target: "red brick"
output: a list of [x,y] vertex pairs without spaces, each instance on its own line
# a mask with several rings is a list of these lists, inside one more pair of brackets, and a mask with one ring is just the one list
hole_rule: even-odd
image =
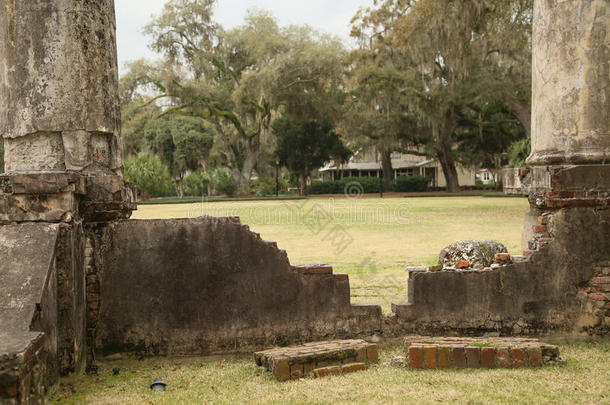
[[377,345],[372,344],[372,345],[367,346],[367,361],[371,363],[378,363],[378,349]]
[[466,353],[467,367],[470,368],[479,368],[480,366],[480,362],[481,350],[479,347],[469,346],[467,347],[466,348]]
[[452,351],[453,357],[453,363],[456,367],[461,368],[467,368],[466,352],[464,347],[453,347]]
[[484,368],[491,368],[495,367],[495,348],[491,347],[483,347],[481,350],[481,367]]
[[531,366],[541,366],[542,364],[542,352],[541,348],[537,347],[531,347],[527,348],[527,357],[528,365]]
[[286,381],[291,378],[290,371],[290,366],[287,358],[282,359],[278,359],[273,361],[272,366],[272,371],[275,377],[279,381]]
[[610,317],[610,310],[606,310],[605,312],[605,316],[608,317]]
[[537,224],[542,225],[547,225],[548,223],[548,217],[546,216],[538,216],[537,220]]
[[0,388],[0,396],[4,398],[13,398],[17,396],[18,392],[17,384],[15,383],[7,386],[1,387]]
[[533,229],[535,233],[547,233],[548,231],[548,227],[545,225],[534,225]]
[[409,349],[409,367],[412,368],[416,369],[420,369],[424,368],[423,359],[423,347],[421,346],[410,346]]
[[303,364],[304,368],[303,372],[305,376],[306,376],[312,373],[314,369],[314,363],[312,362],[308,363]]
[[332,274],[333,270],[332,266],[326,265],[304,265],[300,266],[293,266],[299,273],[312,275],[323,274]]
[[595,284],[603,284],[610,283],[610,276],[607,276],[603,277],[595,277],[591,278],[590,283]]
[[334,375],[341,374],[341,367],[339,366],[329,366],[331,367],[317,368],[314,371],[314,375],[316,378],[320,378],[325,377],[329,375]]
[[455,264],[457,269],[462,269],[469,268],[470,266],[470,262],[466,260],[461,260]]
[[596,301],[605,301],[609,298],[605,295],[607,294],[598,293],[588,294],[588,299]]
[[448,346],[441,346],[439,347],[438,348],[438,368],[447,368],[451,366],[451,348]]
[[297,364],[291,365],[290,370],[291,379],[299,379],[304,377],[304,366],[301,362],[301,364]]
[[547,192],[546,194],[547,198],[553,199],[566,198],[574,198],[575,194],[574,192],[568,191],[558,191],[554,192]]
[[511,352],[513,364],[513,368],[524,367],[527,365],[526,354],[524,349],[522,348],[511,348]]
[[512,367],[512,363],[510,353],[508,349],[509,348],[503,347],[502,348],[498,348],[496,354],[496,365],[497,367],[506,368],[510,368]]
[[356,362],[366,362],[367,360],[367,349],[364,345],[363,347],[357,349]]
[[331,362],[329,361],[317,361],[314,368],[323,368],[331,366]]
[[424,360],[425,368],[430,369],[436,369],[437,367],[436,350],[436,346],[425,346],[424,349]]
[[347,373],[361,371],[365,371],[366,367],[365,363],[348,363],[350,364],[346,364],[341,367],[343,373]]
[[559,200],[551,200],[547,201],[547,208],[552,209],[559,209],[569,207],[587,207],[602,206],[610,204],[610,198],[606,199],[581,199]]
[[494,257],[495,261],[498,262],[506,262],[510,260],[511,258],[510,254],[506,253],[496,253]]

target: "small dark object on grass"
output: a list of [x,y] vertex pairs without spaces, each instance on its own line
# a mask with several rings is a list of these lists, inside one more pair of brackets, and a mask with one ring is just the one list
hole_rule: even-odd
[[99,375],[99,369],[97,365],[91,364],[93,365],[88,365],[85,372],[88,375],[96,376]]
[[156,378],[150,387],[152,391],[159,392],[164,392],[167,384],[162,381],[158,378]]
[[114,367],[112,371],[114,376],[119,375],[121,370],[120,368],[116,367],[115,369]]

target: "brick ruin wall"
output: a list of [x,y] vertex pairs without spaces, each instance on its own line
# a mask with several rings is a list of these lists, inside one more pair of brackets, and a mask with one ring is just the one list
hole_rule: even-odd
[[[393,306],[395,314],[383,317],[379,306],[350,304],[349,277],[333,273],[329,266],[293,266],[276,243],[263,240],[235,218],[203,218],[192,220],[128,220],[83,224],[78,221],[57,224],[50,276],[52,294],[31,297],[33,309],[27,330],[40,333],[27,337],[19,350],[3,355],[0,374],[19,384],[18,395],[33,395],[57,379],[57,375],[83,371],[86,365],[95,366],[95,356],[121,352],[134,352],[140,355],[203,354],[236,352],[325,339],[362,337],[374,334],[391,337],[412,333],[455,335],[530,335],[549,334],[572,335],[607,335],[609,323],[608,293],[610,240],[599,235],[610,235],[610,212],[606,206],[553,209],[544,206],[535,210],[535,233],[524,260],[481,271],[447,271],[411,274],[408,285],[410,302]],[[18,357],[27,360],[16,375],[11,360]],[[4,388],[3,396],[14,392],[14,384]],[[40,234],[38,228],[23,232],[32,235]],[[42,380],[33,370],[44,370]],[[12,225],[5,225],[0,229],[9,230]],[[30,224],[36,228],[47,225]]]
[[395,318],[386,320],[387,326],[404,332],[419,333],[479,335],[483,333],[499,333],[503,335],[569,334],[605,336],[610,330],[610,320],[607,301],[610,297],[606,266],[610,259],[610,192],[610,165],[590,165],[554,168],[534,175],[549,177],[543,183],[551,184],[552,189],[541,192],[533,190],[530,195],[532,210],[528,215],[534,221],[527,221],[531,237],[524,251],[524,259],[485,271],[445,271],[430,273],[411,273],[408,282],[409,302],[393,304]]
[[88,333],[96,352],[106,354],[121,351],[137,352],[146,355],[189,354],[204,354],[239,351],[271,345],[309,341],[319,339],[378,333],[381,328],[381,307],[374,305],[351,305],[349,282],[347,275],[333,274],[330,267],[292,267],[285,251],[278,249],[276,242],[263,241],[260,236],[234,218],[203,218],[194,220],[122,221],[90,227],[88,231],[87,264]]
[[[86,362],[93,367],[96,353],[135,351],[143,355],[223,353],[326,338],[351,337],[380,333],[388,337],[415,331],[430,334],[563,334],[608,335],[607,265],[610,260],[610,188],[608,120],[607,46],[602,33],[607,31],[608,1],[578,1],[582,7],[571,7],[571,2],[535,1],[533,134],[530,181],[522,180],[529,188],[532,230],[526,259],[484,271],[460,271],[411,274],[408,285],[409,302],[394,304],[394,315],[382,318],[380,306],[351,305],[348,277],[313,268],[291,267],[286,254],[233,219],[126,221],[133,206],[133,192],[121,179],[120,126],[115,40],[114,2],[39,2],[0,0],[0,27],[0,33],[11,41],[0,41],[0,69],[11,74],[0,74],[0,125],[10,174],[0,176],[0,251],[11,260],[0,261],[1,303],[0,356],[0,400],[36,404],[61,373],[81,372]],[[572,82],[575,93],[567,99],[562,93]],[[578,55],[579,64],[566,61],[563,54]],[[561,87],[543,77],[562,77]],[[574,53],[574,49],[587,49],[585,54]]]

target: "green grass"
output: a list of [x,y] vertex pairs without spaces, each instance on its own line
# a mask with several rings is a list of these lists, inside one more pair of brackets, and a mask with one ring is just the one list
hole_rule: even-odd
[[[63,380],[62,384],[52,392],[52,404],[160,404],[245,404],[260,403],[283,404],[405,404],[447,403],[462,404],[502,403],[547,404],[610,404],[610,343],[589,343],[565,344],[560,347],[562,356],[567,360],[566,365],[537,368],[484,370],[432,370],[420,371],[392,368],[389,363],[392,356],[402,354],[401,344],[394,342],[381,345],[380,363],[367,371],[315,380],[307,379],[282,383],[276,382],[271,375],[255,365],[251,355],[198,358],[162,358],[140,361],[129,359],[101,362],[100,375]],[[148,387],[155,378],[162,378],[168,385],[165,393],[152,393]],[[121,367],[120,375],[112,376],[113,367]]]
[[[191,218],[202,215],[225,216],[239,216],[265,239],[277,241],[280,248],[287,250],[292,264],[323,263],[332,264],[336,273],[346,273],[350,275],[352,302],[357,303],[377,303],[382,305],[384,312],[389,313],[391,302],[406,301],[407,275],[403,268],[410,265],[430,265],[436,263],[441,249],[456,240],[469,239],[494,239],[504,243],[512,254],[521,254],[521,234],[524,215],[528,209],[527,199],[522,198],[463,197],[379,198],[347,199],[312,198],[308,200],[286,201],[245,201],[211,202],[175,205],[147,205],[139,207],[132,218]],[[321,231],[307,225],[315,217],[318,212],[325,225]],[[332,242],[341,235],[345,237],[345,246],[334,247]]]

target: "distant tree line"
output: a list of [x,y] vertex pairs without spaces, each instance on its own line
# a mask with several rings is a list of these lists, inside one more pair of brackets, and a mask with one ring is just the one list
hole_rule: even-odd
[[459,189],[456,164],[488,168],[496,172],[506,164],[520,165],[529,134],[532,0],[378,0],[373,7],[358,10],[353,18],[351,35],[358,47],[349,49],[338,39],[304,26],[280,27],[271,13],[250,10],[241,26],[227,31],[212,19],[216,0],[170,0],[146,28],[153,49],[162,56],[158,61],[134,60],[121,80],[124,151],[126,157],[126,176],[151,195],[207,193],[241,194],[273,192],[276,164],[286,169],[281,176],[281,187],[298,187],[304,191],[310,173],[328,161],[345,162],[355,150],[372,147],[379,151],[387,185],[393,172],[391,153],[397,151],[438,158],[451,192]]

